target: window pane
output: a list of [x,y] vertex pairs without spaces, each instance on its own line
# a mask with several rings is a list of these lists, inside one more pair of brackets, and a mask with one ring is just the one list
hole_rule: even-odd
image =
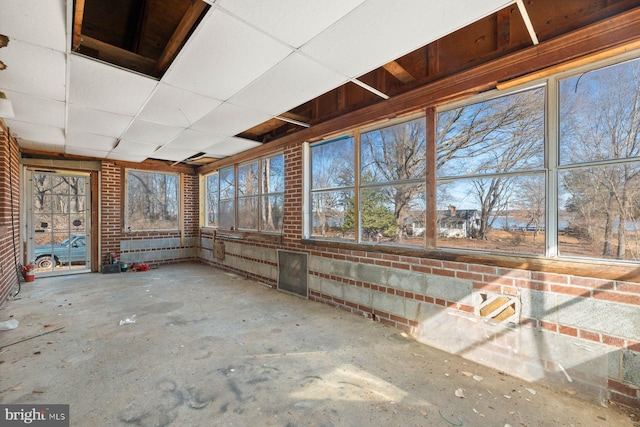
[[567,255],[626,260],[640,260],[640,161],[613,165],[565,170],[560,172],[558,201],[559,209],[558,232],[559,248],[561,255]]
[[252,197],[238,198],[238,229],[244,229],[257,230],[258,220],[258,196]]
[[[399,185],[365,189],[361,192],[360,205],[361,241],[383,242],[410,245],[425,245],[425,214],[426,204],[424,185],[416,185]],[[352,204],[346,216],[347,222],[352,221],[354,217]]]
[[284,192],[284,155],[280,155],[269,158],[262,159],[262,194],[273,193],[279,193]]
[[260,219],[260,230],[268,232],[278,232],[282,231],[283,222],[284,200],[284,196],[281,194],[277,195],[262,196]]
[[437,186],[437,245],[442,247],[536,254],[543,254],[545,250],[545,186],[543,173],[516,177],[502,177],[456,180],[448,183],[442,183]]
[[541,169],[544,164],[545,96],[545,88],[537,88],[439,113],[437,123],[437,177],[501,173],[523,170]]
[[574,76],[560,81],[560,164],[567,164],[633,157],[640,156],[640,126],[638,126],[638,106],[640,102],[640,60],[634,60]]
[[259,191],[258,180],[258,162],[253,162],[253,163],[242,165],[238,167],[238,197],[246,196],[257,195]]
[[220,208],[219,227],[222,229],[228,229],[230,230],[235,228],[235,211],[234,200],[221,200],[219,204]]
[[218,213],[219,191],[219,177],[217,173],[206,176],[206,201],[205,203],[206,209],[205,226],[212,227],[218,227]]
[[426,163],[426,136],[425,131],[426,123],[423,117],[411,121],[361,134],[361,182],[365,183],[372,182],[384,182],[415,179],[423,177],[425,173]]
[[220,170],[219,174],[220,186],[220,199],[231,199],[235,197],[235,184],[234,167],[224,169]]
[[312,222],[312,237],[319,237],[355,240],[355,225],[353,219],[349,220],[347,216],[349,211],[353,212],[354,192],[350,190],[334,191],[313,193],[311,196],[312,210],[311,208]]
[[131,230],[162,230],[179,228],[179,197],[178,193],[179,185],[179,176],[172,174],[136,171],[128,171],[127,178],[127,198],[126,225]]
[[322,189],[352,186],[354,182],[354,142],[353,138],[345,138],[314,146],[311,149],[312,177],[312,189]]

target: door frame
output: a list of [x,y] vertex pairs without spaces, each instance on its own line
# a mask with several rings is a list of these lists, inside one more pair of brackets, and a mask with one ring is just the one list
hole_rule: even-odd
[[53,167],[45,167],[23,164],[22,178],[24,183],[22,187],[23,193],[22,199],[21,220],[22,224],[21,231],[21,240],[23,244],[22,257],[23,266],[33,260],[34,252],[34,233],[33,214],[33,190],[32,177],[39,172],[55,175],[68,175],[85,176],[89,181],[86,189],[87,205],[90,211],[85,217],[85,221],[87,221],[86,232],[87,245],[86,268],[72,269],[39,273],[39,277],[43,277],[92,272],[97,271],[98,266],[97,259],[99,238],[98,233],[98,172],[94,170],[72,169]]

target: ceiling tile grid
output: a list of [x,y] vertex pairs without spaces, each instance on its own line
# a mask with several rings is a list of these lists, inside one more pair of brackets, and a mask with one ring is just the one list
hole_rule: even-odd
[[181,89],[161,82],[157,87],[150,99],[143,108],[138,117],[138,118],[148,121],[172,126],[185,128],[189,127],[209,112],[221,104],[222,102],[218,100]]
[[148,99],[158,83],[156,80],[84,57],[77,55],[71,55],[70,66],[70,77],[69,102],[87,107],[122,115],[135,116]]
[[66,12],[67,2],[63,0],[29,1],[0,0],[0,33],[8,36],[13,39],[66,53]]
[[258,142],[234,136],[267,121],[436,39],[512,3],[506,0],[453,0],[446,2],[407,0],[400,6],[387,0],[327,0],[312,2],[293,0],[227,0],[209,1],[212,5],[162,78],[158,80],[71,52],[68,43],[74,0],[21,1],[0,0],[0,33],[9,36],[9,46],[0,49],[0,60],[8,67],[0,73],[0,88],[13,103],[16,117],[5,119],[23,148],[129,161],[141,161],[147,158],[181,161],[203,152],[213,157],[225,157],[259,146]]
[[82,131],[104,136],[119,137],[126,130],[133,119],[133,117],[95,109],[76,104],[69,104],[67,115],[67,130]]
[[0,72],[0,91],[8,90],[65,102],[66,94],[65,90],[66,86],[66,56],[63,52],[13,39],[11,39],[6,47],[0,49],[0,60],[6,65],[6,69]]
[[289,47],[218,9],[212,8],[194,35],[189,40],[163,78],[163,82],[220,100],[226,100],[294,51]]

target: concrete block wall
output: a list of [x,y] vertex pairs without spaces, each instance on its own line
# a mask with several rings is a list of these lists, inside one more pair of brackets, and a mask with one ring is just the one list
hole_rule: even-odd
[[[207,263],[255,278],[274,287],[277,281],[277,249],[308,253],[310,298],[405,331],[419,341],[530,381],[546,380],[575,391],[577,397],[603,403],[609,400],[633,407],[640,407],[640,284],[621,281],[608,281],[576,276],[432,259],[426,256],[401,256],[375,249],[349,249],[347,245],[306,245],[303,240],[302,209],[303,192],[302,177],[302,150],[300,145],[285,148],[285,213],[283,238],[265,243],[256,235],[247,234],[231,239],[202,230],[201,257]],[[477,313],[478,306],[486,295],[504,295],[517,301],[520,312],[515,323],[502,323],[481,317]],[[224,241],[226,252],[223,262],[213,257],[214,240]]]
[[[231,271],[251,278],[275,288],[277,281],[277,251],[278,245],[273,243],[268,240],[253,241],[234,239],[223,237],[219,234],[217,236],[212,232],[203,230],[201,236],[200,242],[201,246],[201,259],[204,263]],[[214,255],[214,240],[224,244],[224,259],[217,259]]]
[[[340,249],[310,251],[309,278],[311,299],[338,307],[406,331],[419,341],[530,381],[547,380],[574,390],[582,397],[600,403],[610,400],[630,406],[638,406],[640,402],[640,341],[640,285],[626,282],[611,282],[572,276],[486,266]],[[521,312],[517,323],[501,323],[475,315],[475,309],[485,293],[513,296],[520,302]]]
[[[19,149],[15,140],[9,137],[9,131],[0,119],[0,304],[18,287],[18,278],[16,266],[20,263],[20,247],[14,247],[14,241],[19,244],[20,240],[19,234],[20,230],[20,182]],[[10,197],[13,192],[13,199]]]

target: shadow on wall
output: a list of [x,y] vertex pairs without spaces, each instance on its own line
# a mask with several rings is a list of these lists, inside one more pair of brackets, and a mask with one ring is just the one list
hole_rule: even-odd
[[[527,289],[520,289],[521,319],[527,319],[525,324],[500,323],[471,314],[429,304],[421,304],[417,318],[418,326],[415,334],[418,341],[467,358],[529,381],[547,380],[560,386],[582,398],[604,404],[609,399],[631,406],[637,405],[638,400],[637,388],[640,388],[640,353],[624,347],[624,338],[640,337],[640,310],[630,305],[590,298],[592,289],[585,289],[585,296],[558,294]],[[619,346],[604,344],[607,340],[619,342]],[[477,291],[471,298],[480,298]],[[609,392],[612,388],[622,393]]]

